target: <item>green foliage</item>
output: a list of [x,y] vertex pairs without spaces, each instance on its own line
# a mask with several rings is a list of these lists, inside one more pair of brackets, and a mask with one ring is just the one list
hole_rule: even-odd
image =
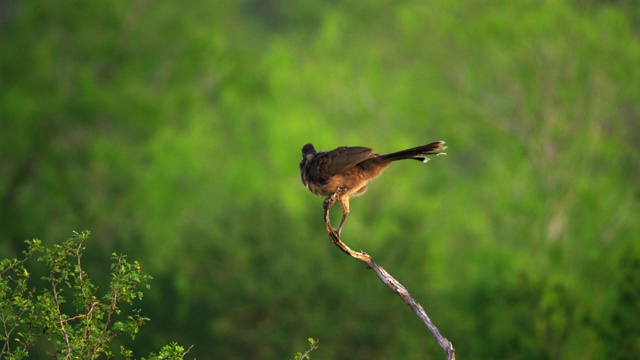
[[298,352],[294,354],[294,360],[300,360],[311,359],[310,353],[314,350],[317,349],[319,341],[318,339],[308,338],[309,344],[309,349],[303,353]]
[[[139,330],[149,319],[140,315],[140,309],[126,307],[141,299],[143,295],[141,287],[148,287],[147,283],[152,277],[143,274],[137,261],[129,262],[124,255],[113,254],[110,270],[111,279],[102,296],[83,267],[82,259],[90,232],[85,231],[80,233],[74,232],[72,237],[60,244],[45,248],[39,240],[26,241],[27,247],[21,259],[5,259],[0,262],[0,292],[2,333],[1,338],[3,345],[0,355],[9,359],[20,359],[28,357],[35,345],[47,349],[48,355],[61,359],[96,359],[102,357],[110,358],[114,356],[111,344],[116,337],[125,334],[134,339]],[[181,359],[189,351],[173,343],[162,348],[158,355],[151,354],[149,359]],[[30,276],[28,262],[33,257],[46,264],[46,275],[34,284],[29,284]],[[124,358],[131,359],[133,352],[121,346],[120,351]]]
[[[640,14],[636,2],[588,0],[531,1],[374,0],[365,2],[309,1],[193,1],[188,6],[172,1],[1,1],[0,12],[0,257],[21,259],[25,238],[43,238],[41,255],[72,228],[89,228],[99,241],[83,252],[82,270],[97,275],[119,260],[109,254],[122,252],[139,260],[154,277],[153,287],[145,292],[144,315],[126,310],[134,299],[122,298],[122,328],[111,327],[112,334],[134,330],[138,316],[154,319],[134,336],[116,336],[111,351],[124,347],[138,354],[158,353],[169,340],[196,345],[189,354],[197,358],[248,359],[283,359],[295,348],[307,347],[298,334],[315,334],[324,340],[315,357],[360,359],[439,358],[442,352],[410,311],[370,273],[332,247],[323,231],[321,201],[301,186],[297,167],[302,144],[312,141],[320,150],[342,145],[367,145],[382,153],[439,139],[447,141],[448,154],[425,165],[399,163],[370,185],[367,195],[354,200],[342,237],[352,248],[365,250],[409,289],[463,358],[568,359],[627,358],[638,351],[638,281],[640,190],[640,86]],[[75,294],[76,268],[56,265],[54,256],[37,264],[55,269],[61,309],[69,318],[88,313],[96,300],[103,306],[110,279],[94,281],[95,299]],[[16,314],[36,311],[20,299],[33,296],[19,262],[2,276],[12,275]],[[53,344],[39,334],[30,351],[31,357],[52,352]],[[68,320],[67,333],[81,331],[84,318]],[[141,279],[121,278],[129,286]]]
[[148,358],[141,358],[141,360],[172,360],[183,359],[192,347],[186,350],[181,346],[174,342],[171,343],[171,344],[163,346],[160,351],[156,355],[155,353],[151,353]]

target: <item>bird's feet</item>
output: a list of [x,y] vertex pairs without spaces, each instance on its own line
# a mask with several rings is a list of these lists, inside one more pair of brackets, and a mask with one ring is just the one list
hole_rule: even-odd
[[340,239],[340,232],[339,230],[332,227],[331,227],[329,231],[330,231],[330,236],[336,239]]

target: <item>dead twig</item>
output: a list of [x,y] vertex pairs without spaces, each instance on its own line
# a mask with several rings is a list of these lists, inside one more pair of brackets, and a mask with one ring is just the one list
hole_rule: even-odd
[[444,351],[448,360],[455,360],[455,350],[451,342],[441,334],[437,328],[432,322],[420,304],[412,298],[407,289],[384,269],[375,263],[367,253],[354,251],[341,241],[339,232],[330,225],[329,209],[336,203],[337,199],[334,195],[326,198],[323,203],[325,223],[326,228],[330,241],[348,255],[366,263],[369,268],[373,269],[383,283],[390,289],[402,298],[402,299],[418,316],[436,339]]

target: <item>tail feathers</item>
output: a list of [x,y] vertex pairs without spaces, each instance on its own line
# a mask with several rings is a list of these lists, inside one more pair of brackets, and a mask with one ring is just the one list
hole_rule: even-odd
[[407,159],[413,159],[425,162],[429,161],[428,155],[433,155],[437,156],[446,154],[442,151],[448,147],[444,146],[445,141],[437,141],[429,144],[416,147],[384,155],[380,155],[380,158],[387,160],[392,161]]

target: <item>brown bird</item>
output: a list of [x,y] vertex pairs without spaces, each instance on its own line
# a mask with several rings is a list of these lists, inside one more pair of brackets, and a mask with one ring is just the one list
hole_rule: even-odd
[[342,146],[330,151],[316,151],[312,144],[306,144],[302,149],[302,160],[299,165],[303,184],[314,194],[327,196],[327,201],[334,195],[341,206],[343,214],[337,232],[340,233],[345,220],[349,212],[349,197],[361,195],[367,190],[367,182],[379,176],[390,163],[397,160],[412,159],[424,162],[430,161],[427,155],[445,155],[442,151],[446,149],[442,140],[428,144],[384,155],[374,154],[372,148]]

